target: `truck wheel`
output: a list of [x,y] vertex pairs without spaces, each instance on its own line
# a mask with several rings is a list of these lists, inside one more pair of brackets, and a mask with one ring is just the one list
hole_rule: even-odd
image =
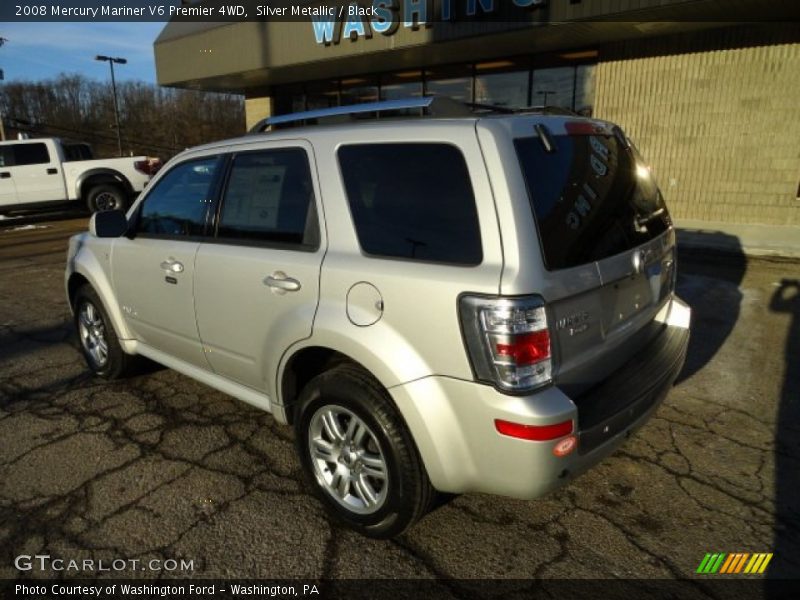
[[96,212],[112,210],[127,210],[127,203],[125,193],[121,188],[113,185],[99,185],[90,189],[87,195],[87,203],[89,211],[93,213]]
[[306,385],[299,398],[295,422],[297,448],[307,483],[333,517],[366,536],[376,538],[387,538],[399,535],[426,513],[435,494],[413,440],[385,390],[364,371],[353,365],[341,365],[316,377]]
[[131,372],[135,364],[136,357],[126,354],[122,349],[119,343],[117,334],[95,290],[86,284],[77,291],[74,300],[74,321],[82,353],[90,369],[97,375],[106,379],[116,379],[124,376]]

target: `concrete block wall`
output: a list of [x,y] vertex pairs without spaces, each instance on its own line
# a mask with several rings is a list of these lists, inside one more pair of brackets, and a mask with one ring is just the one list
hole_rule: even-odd
[[595,115],[621,124],[651,164],[675,218],[734,223],[800,226],[800,32],[778,25],[750,25],[647,40],[618,43],[602,50],[596,77]]
[[257,96],[255,97],[246,97],[245,102],[245,108],[246,130],[248,131],[260,120],[272,116],[273,112],[273,99],[269,96]]

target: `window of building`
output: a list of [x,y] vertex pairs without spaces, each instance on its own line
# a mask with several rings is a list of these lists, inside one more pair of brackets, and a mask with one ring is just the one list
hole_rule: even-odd
[[321,109],[339,106],[339,83],[337,79],[332,81],[320,81],[307,84],[306,89],[306,106],[308,110]]
[[362,78],[349,78],[341,81],[341,93],[340,100],[342,105],[375,102],[379,100],[378,83],[376,79]]
[[533,106],[554,106],[572,109],[573,105],[575,78],[575,66],[550,68],[534,69],[531,102]]
[[311,209],[314,199],[313,186],[306,152],[299,148],[282,149],[239,154],[234,158],[223,200],[217,234],[219,238],[238,240],[252,240],[303,245],[316,245],[318,237],[318,225]]
[[[554,106],[572,110],[590,117],[593,111],[595,79],[595,65],[583,62],[597,58],[597,51],[589,50],[566,54],[500,59],[472,64],[453,65],[425,70],[414,70],[370,76],[354,77],[337,80],[311,82],[303,86],[282,86],[275,89],[276,115],[359,103],[433,95],[446,96],[461,102],[513,108],[523,108],[531,106]],[[531,61],[535,61],[536,68],[530,68]]]
[[139,213],[137,229],[139,233],[157,236],[195,236],[203,234],[210,202],[211,187],[220,162],[217,156],[178,164],[162,177],[146,197]]
[[304,87],[302,84],[280,86],[278,93],[274,93],[274,102],[275,114],[287,114],[304,111],[306,108],[306,97]]
[[596,65],[592,64],[588,65],[581,65],[577,67],[576,83],[575,90],[575,101],[574,110],[578,113],[584,116],[592,116],[593,110],[595,91],[595,81]]
[[462,66],[452,67],[427,71],[425,75],[425,91],[426,95],[435,95],[448,97],[460,102],[469,103],[473,103],[473,81],[471,65],[464,65]]
[[512,108],[522,108],[530,105],[529,96],[530,70],[520,63],[508,60],[492,61],[475,65],[475,103]]
[[466,163],[460,151],[452,145],[441,143],[352,144],[339,149],[338,156],[353,219],[361,248],[369,255],[464,265],[476,265],[482,261],[482,248],[475,200]]
[[419,97],[423,95],[422,75],[421,71],[408,71],[399,73],[385,75],[381,76],[380,95],[381,100],[392,100],[411,97]]

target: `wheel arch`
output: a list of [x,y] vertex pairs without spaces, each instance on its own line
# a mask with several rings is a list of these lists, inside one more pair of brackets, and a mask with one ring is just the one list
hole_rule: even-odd
[[[100,299],[116,331],[123,348],[127,350],[125,342],[132,339],[124,318],[117,303],[109,301],[114,298],[110,283],[103,272],[100,278],[93,277],[91,270],[82,265],[77,265],[75,269],[70,275],[67,281],[67,293],[71,312],[75,311],[74,300],[77,292],[84,284],[92,287]],[[93,256],[90,260],[96,262]],[[98,263],[95,268],[100,268]]]
[[67,293],[70,309],[73,313],[75,309],[75,297],[79,289],[85,285],[91,286],[90,281],[81,273],[76,272],[71,274],[67,283]]
[[76,179],[76,194],[78,198],[86,201],[90,190],[99,185],[114,185],[123,189],[128,196],[132,196],[134,192],[132,185],[128,179],[120,172],[110,168],[95,168],[84,172]]
[[279,376],[279,400],[284,410],[284,416],[287,424],[293,424],[295,404],[304,386],[315,377],[342,364],[351,364],[357,366],[374,378],[371,372],[363,365],[346,354],[329,347],[313,345],[300,348],[286,358]]

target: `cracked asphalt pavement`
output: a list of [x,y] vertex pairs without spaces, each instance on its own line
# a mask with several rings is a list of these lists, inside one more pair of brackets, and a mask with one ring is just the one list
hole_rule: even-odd
[[152,578],[180,576],[258,578],[691,578],[706,552],[775,552],[768,576],[800,578],[800,317],[799,264],[776,260],[684,256],[680,264],[679,291],[694,308],[693,334],[686,369],[655,417],[611,457],[560,491],[536,501],[467,494],[445,503],[396,541],[371,541],[329,522],[319,503],[303,489],[291,429],[276,424],[271,416],[167,369],[154,369],[127,380],[110,383],[91,377],[79,352],[62,286],[67,236],[86,227],[86,218],[46,222],[22,230],[0,221],[0,579],[52,577],[58,573],[16,570],[15,556],[41,554],[74,560],[192,559],[193,572],[121,572],[116,575]]

